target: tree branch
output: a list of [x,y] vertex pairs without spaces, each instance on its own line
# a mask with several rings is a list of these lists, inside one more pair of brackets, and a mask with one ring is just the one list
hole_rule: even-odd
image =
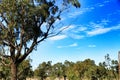
[[20,63],[31,53],[34,48],[34,47],[37,43],[33,41],[32,45],[31,46],[27,51],[27,52],[22,55],[24,56],[22,56],[18,59],[18,63]]
[[48,36],[48,38],[56,36],[63,32],[65,30],[69,28],[73,23],[74,22],[78,19],[77,18],[73,20],[70,24],[59,31],[55,34],[56,33],[50,33],[54,35],[52,35],[48,34],[51,36]]
[[1,29],[5,29],[4,30],[6,29],[4,25],[3,25],[1,21],[0,24]]
[[5,14],[1,13],[1,16],[6,23],[6,24],[10,24],[9,23],[5,17],[3,15]]
[[21,27],[21,31],[20,34],[21,32],[20,39],[20,44],[18,45],[19,49],[17,51],[16,60],[18,60],[19,56],[20,58],[22,48],[23,46],[23,29]]

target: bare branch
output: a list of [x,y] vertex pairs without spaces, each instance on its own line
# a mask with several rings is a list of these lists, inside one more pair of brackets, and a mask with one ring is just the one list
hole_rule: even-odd
[[19,50],[20,51],[21,51],[23,46],[23,29],[21,27],[21,31],[20,34],[21,32],[20,37],[20,42],[19,47],[20,45]]
[[[46,38],[48,38],[56,36],[63,32],[65,30],[69,28],[73,23],[74,22],[79,18],[77,18],[72,21],[71,22],[69,25],[63,28],[59,31],[56,33],[52,33],[48,34],[51,35]],[[52,36],[52,34],[53,34],[53,35]]]
[[4,25],[3,25],[1,21],[0,24],[1,29],[6,29]]
[[24,56],[21,56],[18,60],[19,64],[20,63],[31,53],[34,48],[34,47],[37,43],[33,41],[32,45],[31,46],[27,51],[27,52],[22,55]]
[[6,23],[9,24],[8,20],[6,19],[3,13],[1,13],[1,16]]

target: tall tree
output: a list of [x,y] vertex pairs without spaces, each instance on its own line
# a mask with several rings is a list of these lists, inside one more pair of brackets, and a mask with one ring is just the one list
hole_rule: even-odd
[[[1,62],[4,64],[11,67],[11,80],[17,80],[18,76],[17,75],[18,70],[17,68],[22,61],[35,49],[36,49],[37,45],[43,41],[47,38],[56,34],[54,33],[56,26],[53,25],[58,18],[60,21],[60,16],[63,11],[68,8],[68,6],[72,5],[79,9],[80,5],[81,4],[77,1],[79,0],[63,0],[59,1],[53,0],[0,0],[0,47],[2,51],[2,53],[0,53],[0,57],[1,56],[3,61]],[[10,62],[7,65],[4,61],[5,59],[9,59]],[[59,3],[58,2],[63,5],[61,6],[55,5]]]

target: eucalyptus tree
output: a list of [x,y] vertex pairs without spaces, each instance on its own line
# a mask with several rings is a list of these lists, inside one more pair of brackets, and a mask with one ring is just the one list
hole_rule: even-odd
[[[2,53],[0,53],[0,57],[1,56],[3,60],[2,63],[5,65],[10,66],[11,70],[11,80],[17,80],[18,76],[17,75],[18,70],[17,68],[22,61],[34,50],[36,49],[37,45],[43,41],[47,38],[51,36],[57,35],[59,33],[59,29],[55,30],[59,27],[54,26],[54,22],[55,24],[56,20],[60,20],[61,14],[62,12],[72,5],[77,8],[81,7],[80,6],[80,4],[78,0],[39,0],[0,0],[0,48],[2,49]],[[10,62],[7,65],[4,61],[5,59],[9,59]],[[61,4],[61,6],[60,6],[56,4]],[[53,32],[58,31],[57,33],[55,33]]]
[[44,62],[40,64],[39,65],[37,68],[38,69],[35,69],[34,73],[36,78],[37,77],[41,79],[39,80],[43,80],[47,78],[47,76],[48,78],[51,72],[51,70],[52,64],[51,66],[51,61],[47,61],[49,62]]
[[53,65],[55,71],[54,72],[55,74],[58,78],[60,80],[60,78],[64,77],[64,79],[66,79],[65,76],[66,78],[65,69],[66,69],[64,65],[65,64],[63,64],[59,62]]
[[118,68],[119,70],[119,65],[117,60],[112,60],[109,54],[108,53],[105,57],[105,63],[108,75],[108,79],[111,80],[113,78],[117,80],[118,80],[118,73],[119,75],[118,70],[119,72]]

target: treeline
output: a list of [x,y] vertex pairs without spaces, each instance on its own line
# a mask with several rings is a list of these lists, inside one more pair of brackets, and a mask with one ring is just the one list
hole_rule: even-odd
[[45,80],[49,77],[50,80],[55,80],[53,79],[58,78],[60,80],[62,77],[64,80],[68,79],[69,80],[118,80],[118,61],[116,60],[112,60],[100,63],[98,64],[100,65],[96,65],[94,61],[95,60],[87,59],[83,61],[78,61],[74,63],[74,62],[67,61],[67,60],[63,63],[57,63],[53,65],[52,66],[50,61],[41,63],[34,72],[34,75],[38,77],[41,80]]
[[[83,61],[72,62],[67,60],[63,63],[59,62],[55,64],[51,64],[53,63],[50,61],[41,63],[33,72],[32,67],[30,64],[30,59],[26,60],[23,62],[22,63],[19,67],[19,70],[22,71],[18,73],[19,79],[20,80],[26,80],[26,78],[37,78],[39,80],[52,80],[56,79],[56,78],[60,80],[60,79],[67,80],[67,79],[70,80],[119,80],[118,77],[118,61],[116,60],[111,60],[109,56],[109,55],[108,53],[105,57],[105,61],[104,62],[100,62],[99,65],[96,65],[94,60],[88,59],[86,59]],[[9,80],[10,78],[9,79],[10,73],[10,69],[8,67],[0,66],[0,78],[5,80]]]

